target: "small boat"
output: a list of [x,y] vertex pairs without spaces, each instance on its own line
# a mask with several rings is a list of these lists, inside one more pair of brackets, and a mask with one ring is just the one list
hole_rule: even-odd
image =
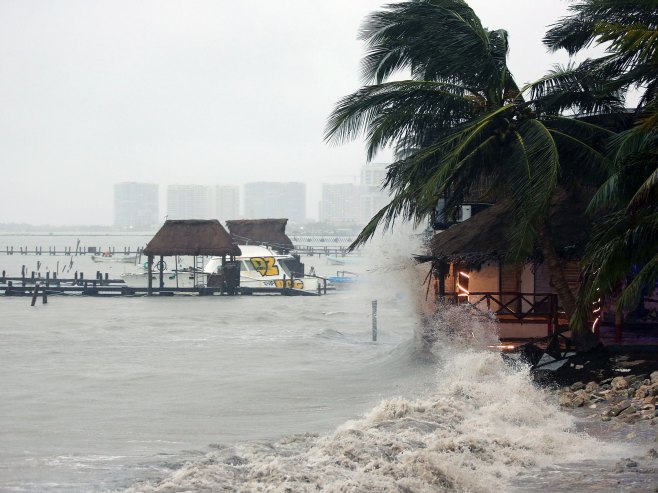
[[135,263],[137,260],[137,255],[116,255],[110,252],[105,252],[100,255],[92,255],[91,260],[98,263]]
[[327,279],[335,289],[344,289],[353,286],[358,280],[358,274],[352,272],[344,271],[338,271],[336,276],[331,276],[327,277]]
[[344,256],[332,256],[328,255],[326,256],[327,262],[331,265],[347,265],[359,263],[356,259]]
[[[265,292],[272,290],[287,288],[316,293],[324,288],[326,282],[328,289],[330,283],[321,277],[293,272],[290,265],[296,260],[292,255],[278,253],[265,246],[249,245],[239,245],[242,255],[235,257],[235,262],[239,262],[240,274],[240,286],[243,292]],[[222,266],[222,257],[211,257],[202,270],[195,270],[194,268],[167,270],[166,265],[163,274],[164,288],[190,288],[207,286],[209,277],[219,272]],[[143,272],[122,274],[121,277],[128,287],[148,287],[148,272]],[[153,287],[159,286],[159,272],[156,270],[152,273]]]
[[[250,245],[239,245],[242,254],[234,259],[240,264],[240,288],[254,289],[256,293],[259,289],[276,288],[291,288],[295,290],[308,291],[316,293],[324,289],[326,280],[320,277],[293,272],[290,266],[296,260],[292,255],[277,253],[266,246]],[[221,267],[223,260],[219,257],[212,257],[204,268],[204,272],[209,275],[217,273]]]

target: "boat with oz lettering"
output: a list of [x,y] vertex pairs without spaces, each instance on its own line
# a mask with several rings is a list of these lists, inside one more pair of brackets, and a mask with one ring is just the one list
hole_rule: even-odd
[[[240,290],[243,294],[258,293],[265,293],[270,290],[275,291],[285,288],[316,293],[324,292],[330,288],[329,283],[325,278],[313,275],[303,274],[304,266],[300,263],[299,258],[287,253],[278,253],[266,246],[256,245],[239,245],[241,252],[240,256],[235,257],[235,262],[239,264],[240,274]],[[212,257],[204,267],[204,273],[209,276],[217,274],[221,271],[222,261],[221,257]]]
[[[325,278],[313,275],[304,274],[304,266],[295,255],[284,253],[279,253],[265,246],[253,245],[239,245],[241,255],[235,257],[232,263],[238,267],[240,272],[240,291],[245,294],[277,292],[284,288],[312,293],[322,293],[333,287]],[[220,283],[222,275],[222,257],[211,257],[202,269],[178,266],[173,269],[167,269],[166,262],[163,266],[163,288],[167,289],[204,287]],[[121,277],[128,287],[148,287],[148,271],[121,274]],[[153,285],[157,285],[159,281],[159,264],[155,263],[152,275]]]

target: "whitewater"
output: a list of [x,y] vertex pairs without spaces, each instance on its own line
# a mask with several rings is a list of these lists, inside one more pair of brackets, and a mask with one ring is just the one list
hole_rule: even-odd
[[[422,284],[428,266],[415,266],[410,259],[411,239],[403,236],[403,242],[383,241],[362,264],[360,287],[319,297],[290,298],[277,296],[138,298],[102,299],[52,296],[47,304],[30,307],[27,298],[0,298],[0,337],[0,492],[303,492],[572,491],[655,491],[655,464],[639,460],[656,441],[650,431],[628,438],[629,430],[586,432],[581,419],[558,409],[555,393],[534,385],[526,364],[504,360],[496,349],[496,321],[490,316],[466,307],[440,307],[436,314]],[[626,457],[636,457],[643,471],[621,474],[615,464]],[[371,300],[378,300],[378,342],[371,342]],[[307,258],[305,263],[323,275],[333,273],[325,259]]]

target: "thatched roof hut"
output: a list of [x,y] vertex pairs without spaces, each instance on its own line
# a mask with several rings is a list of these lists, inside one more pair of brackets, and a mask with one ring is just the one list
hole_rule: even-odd
[[266,219],[244,220],[230,220],[226,221],[227,226],[232,237],[240,244],[266,244],[277,248],[290,250],[294,248],[293,243],[285,232],[288,219]]
[[201,255],[216,256],[238,256],[242,253],[237,245],[218,220],[167,220],[147,245],[143,253],[150,256],[172,256],[176,255],[187,256],[197,256]]
[[[434,259],[449,263],[454,262],[476,267],[489,260],[504,260],[511,246],[513,219],[511,215],[509,202],[504,201],[494,205],[465,221],[452,226],[444,232],[435,235],[430,242],[431,256],[419,260]],[[584,252],[591,228],[591,223],[584,212],[591,197],[589,193],[578,195],[571,195],[560,189],[553,198],[550,210],[550,224],[557,253],[566,260],[579,259]],[[530,260],[541,260],[541,255],[537,247]]]

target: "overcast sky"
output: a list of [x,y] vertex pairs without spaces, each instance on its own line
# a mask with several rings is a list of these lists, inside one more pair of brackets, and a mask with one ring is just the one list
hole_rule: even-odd
[[[308,216],[316,217],[321,182],[351,182],[366,159],[362,141],[338,147],[325,144],[322,139],[326,120],[336,101],[359,87],[359,62],[364,50],[356,35],[364,16],[385,3],[377,0],[231,0],[106,0],[0,0],[0,165],[2,172],[0,195],[0,222],[27,222],[35,224],[112,224],[112,184],[121,181],[146,181],[166,184],[241,184],[251,181],[303,181],[308,183]],[[510,34],[510,65],[519,84],[541,77],[553,63],[566,61],[565,55],[548,55],[540,42],[547,26],[568,13],[565,0],[470,0],[486,28],[506,28]],[[376,161],[388,161],[387,154]]]

